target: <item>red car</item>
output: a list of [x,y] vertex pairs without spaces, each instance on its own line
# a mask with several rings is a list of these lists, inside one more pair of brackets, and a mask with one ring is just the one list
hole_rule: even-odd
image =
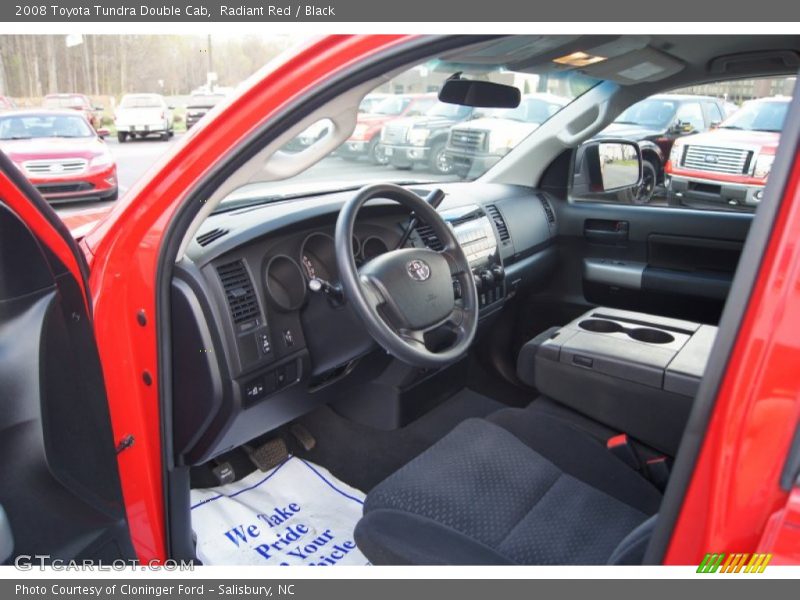
[[773,164],[791,99],[785,96],[750,101],[712,131],[679,139],[674,145],[666,169],[668,176],[668,192],[673,202],[702,208],[724,206],[735,209],[752,211],[763,199],[766,183]]
[[82,115],[66,110],[54,111],[28,110],[11,112],[0,115],[0,148],[33,184],[47,201],[55,203],[59,202],[83,200],[114,200],[119,196],[115,160],[101,136],[109,134],[105,130],[95,131]]
[[[559,83],[583,91],[476,180],[442,184],[325,186],[312,193],[286,183],[348,139],[363,95],[399,72],[430,63],[463,74],[448,97],[468,106],[472,73],[552,70],[551,59],[593,49],[595,36],[511,37],[369,35],[326,37],[305,45],[262,74],[212,118],[201,120],[101,223],[77,242],[9,157],[0,153],[0,273],[0,384],[4,406],[0,414],[0,560],[23,567],[40,554],[63,560],[195,560],[198,555],[257,564],[336,564],[358,553],[374,564],[655,564],[699,566],[708,554],[761,555],[759,564],[800,564],[800,251],[800,94],[792,102],[758,214],[649,208],[576,198],[580,186],[613,195],[634,193],[641,180],[641,154],[635,142],[604,140],[581,145],[626,107],[653,93],[708,81],[735,57],[735,77],[753,78],[778,66],[797,36],[677,36],[654,37],[653,48],[622,38],[600,40],[622,66],[664,61],[661,78],[604,80],[615,73],[608,62],[559,68]],[[306,481],[251,512],[224,512],[239,497],[290,472]],[[321,117],[333,121],[332,131],[302,153],[288,155],[278,149]],[[309,529],[321,499],[338,504],[331,523]],[[481,79],[481,102],[511,97]],[[231,195],[245,185],[258,193]]]
[[78,111],[82,113],[94,129],[100,128],[101,124],[99,116],[96,112],[102,109],[93,105],[90,98],[83,94],[67,93],[47,94],[43,101],[43,107],[50,109],[68,109]]
[[381,131],[385,124],[395,119],[406,117],[423,115],[436,101],[436,94],[399,94],[397,95],[388,95],[370,108],[370,112],[359,114],[356,126],[352,134],[344,144],[339,148],[338,153],[341,157],[353,159],[366,156],[373,164],[387,164],[388,160],[380,143]]

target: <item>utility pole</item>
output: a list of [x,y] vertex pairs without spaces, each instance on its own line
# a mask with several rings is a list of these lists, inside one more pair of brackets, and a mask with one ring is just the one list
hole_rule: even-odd
[[213,91],[214,87],[213,83],[211,80],[211,74],[214,73],[213,64],[212,45],[211,38],[211,34],[207,34],[207,58],[208,62],[207,67],[207,78],[206,83],[209,91]]

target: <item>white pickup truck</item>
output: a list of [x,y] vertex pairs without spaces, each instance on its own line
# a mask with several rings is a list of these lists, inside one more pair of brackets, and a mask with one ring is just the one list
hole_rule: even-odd
[[159,135],[162,140],[167,140],[174,135],[172,107],[169,107],[163,95],[151,93],[143,93],[139,94],[125,94],[115,112],[115,119],[118,141],[123,144],[128,139],[138,137],[143,138],[149,135]]

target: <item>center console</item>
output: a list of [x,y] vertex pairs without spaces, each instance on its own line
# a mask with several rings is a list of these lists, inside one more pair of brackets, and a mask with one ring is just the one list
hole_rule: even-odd
[[659,450],[674,456],[683,432],[717,332],[717,327],[641,313],[599,307],[589,311],[565,326],[548,330],[527,343],[520,352],[517,366],[519,377],[526,383],[535,387],[543,394],[607,425],[626,433]]
[[[469,262],[477,289],[480,309],[485,309],[501,301],[505,296],[505,273],[499,251],[494,226],[482,207],[475,204],[445,211],[440,214],[451,227]],[[454,281],[455,298],[460,298],[462,294],[459,283]]]

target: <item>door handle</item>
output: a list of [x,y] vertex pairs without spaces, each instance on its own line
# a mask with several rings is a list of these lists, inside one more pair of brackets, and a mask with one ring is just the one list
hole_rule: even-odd
[[617,244],[628,240],[629,228],[629,221],[622,221],[598,219],[587,219],[584,224],[584,238],[593,242],[608,244]]

